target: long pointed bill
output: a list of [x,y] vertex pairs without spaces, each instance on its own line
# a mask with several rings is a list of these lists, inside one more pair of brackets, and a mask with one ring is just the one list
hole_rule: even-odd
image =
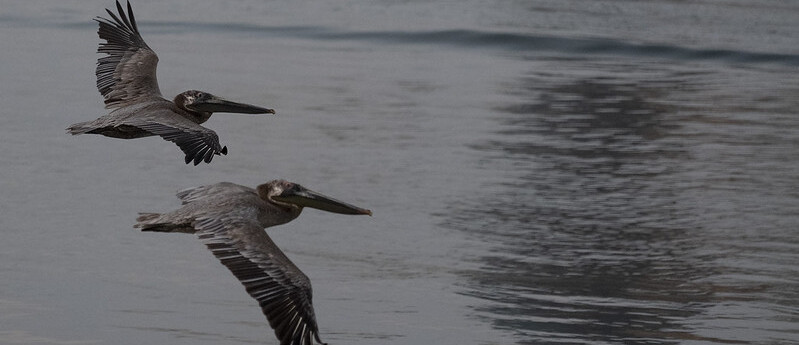
[[281,195],[271,197],[278,201],[294,204],[300,206],[314,208],[334,213],[356,215],[373,215],[370,210],[357,207],[337,200],[307,189],[296,184],[295,187],[284,191]]
[[196,101],[186,107],[199,112],[209,112],[214,113],[218,112],[231,113],[258,114],[275,114],[274,110],[253,105],[234,102],[216,97],[211,97],[213,98]]

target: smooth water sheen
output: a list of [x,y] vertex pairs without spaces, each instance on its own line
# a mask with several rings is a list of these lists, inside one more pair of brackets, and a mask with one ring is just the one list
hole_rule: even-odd
[[136,1],[132,4],[145,40],[160,56],[158,80],[167,98],[187,89],[205,90],[230,99],[277,109],[277,116],[214,115],[206,126],[216,131],[231,153],[196,167],[185,164],[177,146],[154,137],[127,141],[89,135],[71,137],[63,128],[105,114],[94,80],[97,42],[95,16],[104,15],[112,0],[0,1],[0,184],[0,344],[276,344],[260,310],[232,275],[192,235],[143,233],[132,228],[137,211],[166,211],[179,206],[175,190],[224,180],[252,186],[281,177],[374,211],[374,217],[351,217],[308,210],[296,221],[268,232],[312,281],[321,337],[332,344],[799,344],[799,22],[799,3],[784,1],[492,1],[430,2],[375,1]]

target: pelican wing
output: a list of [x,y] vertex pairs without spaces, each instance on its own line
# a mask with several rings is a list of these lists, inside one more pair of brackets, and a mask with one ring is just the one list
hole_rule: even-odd
[[274,330],[281,345],[310,345],[315,341],[321,343],[312,305],[312,296],[310,280],[290,261],[256,222],[257,211],[253,208],[237,208],[233,211],[197,218],[194,225],[200,238],[211,251],[239,280],[245,287],[248,294],[257,300],[270,325]]
[[98,89],[105,99],[106,108],[115,108],[135,103],[140,99],[152,96],[161,96],[156,77],[156,70],[158,58],[154,51],[147,46],[140,34],[137,27],[130,3],[127,4],[128,10],[127,16],[118,0],[116,4],[119,16],[106,9],[111,19],[99,17],[95,19],[99,24],[98,36],[107,42],[99,44],[98,53],[104,53],[109,55],[98,59],[96,71]]
[[256,190],[252,188],[228,182],[221,182],[219,183],[189,188],[178,191],[176,195],[181,200],[183,205],[195,202],[207,198],[218,198],[224,196],[230,196],[234,194],[243,195],[249,194],[254,195],[256,194]]
[[193,161],[196,166],[202,161],[210,163],[214,155],[227,154],[227,148],[220,145],[217,134],[213,131],[197,124],[169,110],[161,110],[151,116],[132,118],[128,119],[125,124],[131,125],[159,136],[178,145],[182,151],[186,154],[185,161],[187,164]]

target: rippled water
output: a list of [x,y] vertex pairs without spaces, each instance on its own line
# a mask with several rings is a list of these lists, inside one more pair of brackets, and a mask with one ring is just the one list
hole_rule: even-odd
[[463,229],[480,241],[493,244],[490,252],[479,255],[480,268],[468,282],[464,293],[495,302],[476,309],[496,317],[491,324],[518,333],[522,343],[580,342],[668,343],[695,342],[741,343],[797,341],[797,234],[796,120],[789,103],[779,104],[797,88],[754,90],[744,87],[717,92],[718,99],[734,99],[736,104],[709,103],[696,95],[710,83],[713,89],[733,84],[737,77],[781,79],[770,71],[740,71],[732,76],[717,72],[692,72],[670,66],[649,65],[644,73],[624,71],[637,68],[617,61],[603,66],[625,77],[595,76],[565,81],[549,68],[539,68],[520,81],[513,93],[526,94],[517,104],[499,107],[501,128],[497,137],[472,145],[487,156],[478,165],[500,177],[475,197],[446,211],[447,227]]
[[311,278],[322,339],[332,344],[799,344],[799,153],[798,5],[791,2],[567,1],[366,2],[355,0],[323,4],[311,1],[133,2],[144,40],[160,54],[159,81],[165,96],[193,88],[277,109],[275,118],[216,114],[206,125],[216,131],[231,153],[200,167],[185,166],[175,145],[153,138],[125,141],[93,136],[71,137],[63,132],[70,123],[90,120],[104,113],[93,77],[97,39],[94,18],[112,1],[0,1],[0,138],[3,179],[0,200],[0,344],[217,344],[276,343],[260,311],[228,271],[192,236],[142,233],[131,228],[137,212],[177,208],[174,190],[223,180],[251,185],[282,177],[375,211],[374,218],[348,217],[307,211],[295,222],[270,230],[270,235]]

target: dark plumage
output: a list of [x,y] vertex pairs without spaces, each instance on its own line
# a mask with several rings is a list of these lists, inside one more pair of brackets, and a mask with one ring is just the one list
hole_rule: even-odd
[[73,124],[66,130],[73,135],[86,134],[99,134],[115,138],[130,139],[157,135],[178,145],[185,154],[185,162],[197,165],[202,161],[209,163],[214,155],[227,154],[227,148],[220,145],[216,132],[199,125],[209,119],[213,112],[224,112],[258,114],[274,114],[274,110],[246,104],[231,102],[205,92],[193,90],[183,92],[170,101],[161,96],[156,77],[158,58],[154,51],[146,44],[140,34],[129,1],[127,5],[127,15],[117,0],[118,16],[106,9],[111,19],[96,17],[99,26],[98,35],[105,43],[99,44],[98,53],[108,55],[98,59],[96,73],[98,90],[104,98],[105,107],[112,110],[109,114],[92,121]]
[[273,180],[254,189],[231,183],[225,182],[183,190],[176,195],[183,201],[183,207],[168,213],[141,213],[135,226],[145,231],[195,233],[208,248],[238,279],[245,287],[248,294],[257,300],[270,325],[282,345],[311,345],[314,341],[321,343],[312,303],[312,293],[310,280],[276,245],[263,229],[286,223],[298,217],[305,206],[342,214],[366,214],[371,215],[371,211],[350,205],[309,190],[297,184],[282,180]]

